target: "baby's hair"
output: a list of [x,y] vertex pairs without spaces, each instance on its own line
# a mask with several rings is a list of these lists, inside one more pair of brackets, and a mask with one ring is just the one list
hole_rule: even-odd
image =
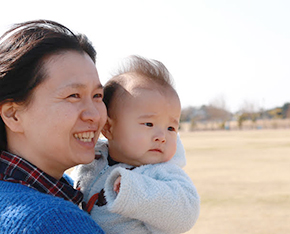
[[163,63],[157,60],[149,59],[147,59],[143,57],[135,55],[131,55],[133,56],[128,57],[123,64],[119,69],[117,73],[114,77],[115,77],[128,73],[136,73],[145,77],[161,85],[165,85],[166,86],[168,85],[173,86],[173,81],[170,74],[168,70]]
[[123,87],[126,83],[125,77],[130,74],[140,76],[146,80],[159,85],[162,87],[170,88],[174,90],[174,86],[172,77],[168,70],[162,62],[155,60],[151,59],[147,59],[143,57],[135,55],[131,55],[133,56],[128,57],[124,64],[120,67],[115,75],[105,84],[104,89],[104,98],[103,100],[107,108],[109,117],[110,108],[112,104],[112,100],[116,97],[117,93],[119,97],[122,93]]

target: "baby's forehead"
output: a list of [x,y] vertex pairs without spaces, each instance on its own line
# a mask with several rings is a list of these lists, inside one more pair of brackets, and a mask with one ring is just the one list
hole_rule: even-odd
[[122,82],[123,87],[127,90],[130,91],[136,89],[148,88],[152,87],[151,88],[156,85],[159,85],[156,82],[145,76],[135,73],[127,73],[129,74],[124,74]]
[[[131,116],[140,116],[138,115],[146,116],[150,116],[156,118],[165,117],[165,118],[169,117],[174,120],[178,121],[180,114],[180,102],[178,96],[173,93],[165,92],[160,92],[157,88],[139,87],[140,86],[132,88],[129,93],[129,91],[124,92],[116,98],[110,112],[116,118],[121,115],[125,114],[129,114]],[[166,112],[166,117],[164,115]]]
[[130,79],[129,77],[126,82],[123,85],[124,88],[129,94],[134,95],[139,94],[143,92],[153,92],[160,93],[166,96],[169,91],[176,91],[169,85],[167,85],[161,84],[155,81],[145,77],[136,76],[136,77]]
[[150,93],[159,95],[165,97],[177,98],[179,100],[178,94],[172,86],[168,84],[164,84],[159,83],[154,80],[142,75],[134,73],[127,73],[122,75],[122,76],[117,78],[117,83],[119,83],[118,88],[115,93],[113,101],[115,105],[121,105],[129,101],[134,101],[134,99],[142,99],[143,95]]

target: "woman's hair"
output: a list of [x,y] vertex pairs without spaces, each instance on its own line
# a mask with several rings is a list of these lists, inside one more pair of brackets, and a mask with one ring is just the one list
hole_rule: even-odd
[[[67,51],[75,51],[81,53],[87,53],[95,64],[96,52],[92,45],[88,40],[85,35],[79,34],[75,34],[66,27],[56,22],[47,20],[37,20],[35,21],[30,21],[18,24],[16,24],[2,36],[0,38],[0,106],[8,102],[12,102],[24,104],[28,104],[32,95],[34,89],[45,79],[46,75],[44,67],[44,59],[51,55],[61,53]],[[4,123],[0,117],[0,150],[6,149],[6,133]]]
[[[137,55],[133,55],[128,57],[124,64],[117,71],[117,73],[105,84],[104,89],[104,96],[103,100],[106,106],[108,111],[108,115],[110,116],[111,110],[112,105],[115,100],[122,100],[121,95],[125,93],[124,88],[122,87],[126,86],[127,78],[128,74],[133,74],[130,76],[132,80],[136,76],[142,77],[143,79],[153,83],[159,85],[159,87],[166,87],[170,88],[174,91],[174,86],[172,77],[168,70],[162,62],[155,60],[151,60]],[[156,85],[152,87],[157,88]]]

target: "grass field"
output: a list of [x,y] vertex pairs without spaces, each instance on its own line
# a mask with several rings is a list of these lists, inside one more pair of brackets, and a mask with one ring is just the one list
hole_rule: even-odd
[[290,234],[290,130],[277,130],[231,131],[185,132],[180,133],[182,141],[185,147],[187,156],[187,165],[184,170],[189,174],[197,189],[201,198],[201,211],[199,219],[193,229],[186,234],[285,234]]

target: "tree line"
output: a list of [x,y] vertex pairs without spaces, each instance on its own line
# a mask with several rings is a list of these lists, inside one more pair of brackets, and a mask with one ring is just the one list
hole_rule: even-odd
[[271,109],[265,110],[262,108],[258,109],[255,105],[251,103],[245,102],[238,112],[234,113],[229,112],[225,107],[224,101],[222,105],[218,105],[214,103],[207,105],[203,105],[200,107],[192,107],[192,106],[182,109],[180,121],[182,122],[186,122],[191,124],[191,129],[194,129],[194,127],[197,123],[214,122],[219,124],[220,129],[226,129],[226,123],[230,121],[237,121],[238,128],[242,129],[243,125],[245,121],[252,121],[254,124],[257,120],[278,119],[286,119],[290,118],[290,103],[286,103],[282,106]]

